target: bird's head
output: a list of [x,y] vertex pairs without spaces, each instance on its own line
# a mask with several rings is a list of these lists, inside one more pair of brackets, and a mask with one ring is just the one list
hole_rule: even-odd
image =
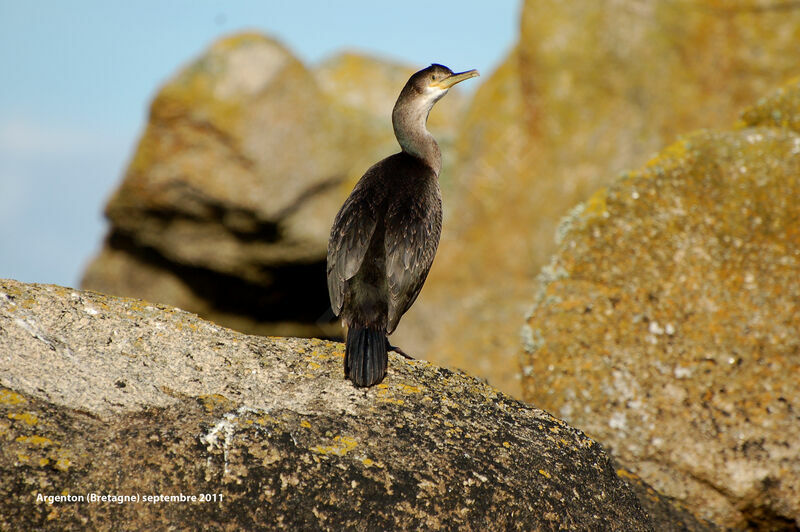
[[430,66],[417,72],[409,79],[403,92],[407,92],[407,89],[415,94],[409,96],[420,99],[431,106],[437,101],[444,96],[451,87],[460,82],[480,75],[477,70],[471,70],[459,73],[455,73],[446,66],[439,64],[433,64]]
[[460,82],[479,75],[477,70],[456,73],[441,64],[434,64],[413,74],[404,87],[393,109],[392,119],[395,135],[404,151],[428,162],[438,175],[441,163],[441,157],[438,146],[426,128],[426,122],[430,111],[435,103],[444,96],[451,87]]

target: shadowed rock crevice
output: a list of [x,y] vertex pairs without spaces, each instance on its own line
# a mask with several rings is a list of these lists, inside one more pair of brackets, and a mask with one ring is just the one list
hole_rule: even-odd
[[[229,238],[248,243],[268,244],[278,242],[282,239],[279,223],[255,219],[251,211],[245,209],[213,203],[195,193],[183,192],[185,210],[180,212],[169,209],[148,209],[144,211],[122,207],[117,208],[108,215],[117,221],[115,232],[128,234],[133,244],[137,237],[146,240],[153,240],[161,230],[167,230],[172,226],[190,223],[193,231],[202,234],[206,231],[217,230],[221,227],[229,234]],[[146,216],[149,231],[152,235],[142,234],[141,230],[130,233],[125,229],[131,225],[123,220],[136,216]]]
[[776,532],[793,532],[798,530],[798,526],[795,520],[779,514],[769,509],[769,505],[759,504],[760,505],[746,507],[740,510],[745,520],[747,528],[753,530],[760,530]]
[[315,336],[321,337],[340,338],[339,327],[328,316],[329,304],[325,277],[326,265],[324,260],[308,263],[264,266],[261,275],[265,283],[250,283],[240,277],[222,274],[202,267],[194,267],[169,261],[155,249],[135,242],[133,238],[117,230],[108,237],[107,246],[111,252],[125,254],[131,259],[151,269],[167,272],[176,277],[204,305],[219,313],[218,321],[225,326],[227,316],[234,320],[237,315],[263,323],[266,329],[272,324],[290,322],[307,323],[319,328]]
[[[336,175],[310,185],[274,214],[272,220],[265,220],[252,210],[238,205],[222,202],[188,183],[177,181],[168,182],[160,188],[160,193],[169,197],[180,198],[180,209],[126,204],[124,199],[109,205],[106,210],[106,216],[114,222],[114,227],[145,238],[149,237],[141,226],[144,218],[146,228],[157,236],[157,227],[163,230],[180,223],[191,223],[193,231],[202,234],[206,231],[211,232],[216,228],[222,227],[228,231],[232,240],[246,244],[256,243],[261,245],[276,244],[291,239],[291,235],[281,228],[291,216],[311,204],[318,196],[327,194],[344,183],[347,178],[342,175]],[[317,254],[324,256],[324,251],[317,250]]]

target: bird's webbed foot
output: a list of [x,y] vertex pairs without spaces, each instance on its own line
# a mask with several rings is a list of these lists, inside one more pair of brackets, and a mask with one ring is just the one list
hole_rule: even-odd
[[390,344],[387,338],[387,350],[389,351],[393,351],[407,359],[412,360],[416,360],[412,356],[408,354],[398,347]]

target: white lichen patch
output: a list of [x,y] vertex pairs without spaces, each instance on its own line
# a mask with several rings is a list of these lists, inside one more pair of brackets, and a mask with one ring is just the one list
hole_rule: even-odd
[[54,351],[61,354],[64,354],[71,358],[73,356],[71,350],[64,343],[49,335],[38,325],[36,321],[30,318],[15,318],[14,323],[23,329],[36,339],[41,341],[50,347]]
[[480,481],[484,483],[488,481],[488,477],[485,476],[473,470],[472,475]]
[[580,220],[586,208],[586,206],[583,202],[574,207],[560,220],[555,233],[555,242],[557,246],[561,245],[567,235],[571,230],[576,221]]
[[624,430],[627,425],[627,417],[625,413],[621,412],[614,412],[610,417],[608,421],[609,427],[616,430]]
[[680,379],[689,378],[692,374],[692,369],[687,367],[681,366],[676,366],[674,369],[674,374],[675,378]]
[[[200,441],[205,444],[208,452],[212,452],[216,449],[222,450],[223,454],[224,474],[229,474],[229,450],[234,437],[237,420],[246,414],[255,412],[255,410],[246,406],[241,406],[234,412],[227,413],[205,434],[200,437]],[[210,456],[207,464],[210,465]]]
[[544,339],[540,330],[533,329],[530,325],[526,324],[521,327],[520,334],[521,339],[525,352],[529,354],[533,354],[544,345]]

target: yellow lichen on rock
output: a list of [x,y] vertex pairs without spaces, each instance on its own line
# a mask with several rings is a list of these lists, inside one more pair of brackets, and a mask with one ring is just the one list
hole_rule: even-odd
[[211,394],[209,395],[202,395],[198,396],[198,400],[202,403],[206,410],[210,412],[222,410],[230,410],[233,406],[235,404],[226,397],[220,394]]
[[357,447],[358,443],[357,441],[349,437],[341,435],[338,435],[333,438],[331,445],[323,446],[316,446],[311,448],[311,450],[319,454],[328,455],[344,456],[345,455]]
[[0,389],[0,404],[14,405],[21,404],[26,402],[25,398],[19,394],[7,389]]
[[41,436],[37,435],[27,436],[23,435],[16,438],[16,441],[25,444],[39,447],[43,447],[48,446],[53,444],[53,441],[48,438]]
[[18,420],[30,426],[36,425],[38,422],[38,417],[34,413],[28,412],[16,413],[18,412],[12,412],[8,414],[8,419]]

